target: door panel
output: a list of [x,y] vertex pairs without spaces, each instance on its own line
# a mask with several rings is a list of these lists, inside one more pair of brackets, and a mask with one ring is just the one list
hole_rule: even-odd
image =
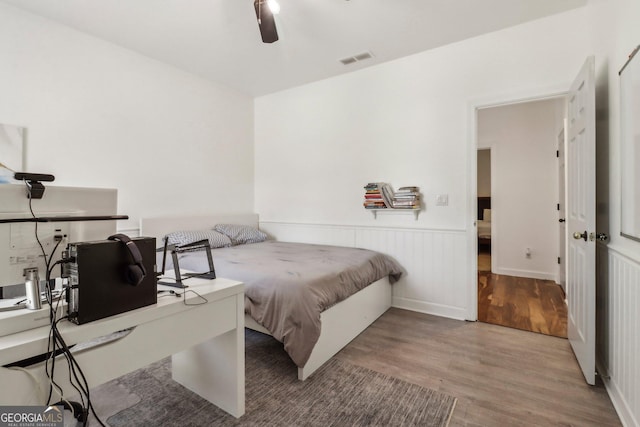
[[[594,57],[589,57],[571,87],[567,101],[567,131],[568,135],[567,152],[567,244],[568,248],[567,271],[567,296],[569,313],[568,324],[568,334],[571,345],[587,382],[591,384],[595,384],[595,242],[592,236],[595,232],[595,104]],[[587,240],[573,233],[582,234],[586,232]]]

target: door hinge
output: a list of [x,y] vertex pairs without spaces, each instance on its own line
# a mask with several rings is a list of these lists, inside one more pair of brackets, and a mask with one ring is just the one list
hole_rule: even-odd
[[561,257],[557,257],[557,263],[560,264],[561,264]]
[[556,157],[559,158],[559,150],[556,150]]
[[557,210],[560,211],[560,205],[558,202],[557,206]]

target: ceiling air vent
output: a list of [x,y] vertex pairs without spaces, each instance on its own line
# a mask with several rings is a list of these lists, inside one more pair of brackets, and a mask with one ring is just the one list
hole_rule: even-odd
[[351,64],[368,59],[372,58],[374,56],[369,52],[365,52],[353,56],[341,59],[340,58],[340,62],[344,65],[348,65]]

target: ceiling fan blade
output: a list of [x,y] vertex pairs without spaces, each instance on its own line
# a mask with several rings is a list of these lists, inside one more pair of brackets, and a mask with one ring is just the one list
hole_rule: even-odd
[[276,28],[273,14],[267,5],[265,0],[254,0],[254,6],[261,36],[264,43],[273,43],[279,39]]

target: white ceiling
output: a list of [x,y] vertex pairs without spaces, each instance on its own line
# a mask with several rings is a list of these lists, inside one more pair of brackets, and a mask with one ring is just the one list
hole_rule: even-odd
[[[334,76],[571,9],[583,6],[587,0],[280,0],[281,11],[276,20],[280,41],[270,45],[261,43],[252,0],[1,0],[4,2],[40,15],[254,96],[266,94]],[[371,52],[375,58],[345,66],[338,60],[367,51]]]

